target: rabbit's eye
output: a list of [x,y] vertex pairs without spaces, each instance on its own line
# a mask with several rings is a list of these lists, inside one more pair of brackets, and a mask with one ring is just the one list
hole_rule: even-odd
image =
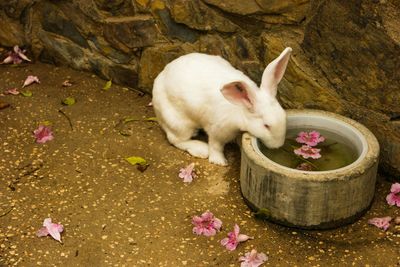
[[269,130],[270,128],[270,126],[266,124],[264,124],[264,127]]

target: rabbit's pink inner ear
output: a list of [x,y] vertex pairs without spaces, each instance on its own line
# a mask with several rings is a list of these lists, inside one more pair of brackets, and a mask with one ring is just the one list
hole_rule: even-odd
[[232,103],[236,105],[240,105],[245,107],[249,109],[253,107],[252,101],[250,99],[247,86],[245,83],[238,81],[230,83],[229,83],[223,86],[221,90],[221,92],[226,99]]

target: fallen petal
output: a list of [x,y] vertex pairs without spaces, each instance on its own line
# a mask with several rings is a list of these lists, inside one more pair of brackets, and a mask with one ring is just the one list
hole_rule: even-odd
[[206,211],[200,216],[194,216],[192,219],[192,224],[194,225],[193,229],[193,233],[198,234],[196,235],[214,236],[220,229],[222,225],[222,221],[215,217],[214,216],[210,211]]
[[373,218],[369,220],[368,219],[368,223],[386,231],[389,227],[390,226],[390,222],[392,219],[392,217],[388,216],[380,218]]
[[23,86],[22,86],[23,88],[30,85],[31,84],[37,82],[35,83],[40,83],[40,82],[37,76],[35,76],[29,75],[24,82]]
[[183,179],[183,182],[188,183],[192,182],[194,178],[198,177],[194,171],[194,169],[195,163],[192,163],[187,166],[188,167],[182,168],[180,169],[179,174],[178,176]]
[[391,185],[391,192],[394,193],[400,193],[400,183],[395,183]]
[[16,53],[21,52],[21,50],[18,45],[16,45],[13,47],[13,51]]
[[17,54],[19,55],[18,56],[24,60],[30,62],[32,61],[26,56],[26,55],[21,52]]
[[62,243],[60,233],[63,232],[64,229],[62,225],[60,224],[52,223],[52,222],[51,218],[46,218],[43,223],[43,227],[38,230],[37,232],[37,236],[40,237],[50,235],[56,240]]
[[24,51],[20,49],[18,45],[17,45],[15,46],[14,47],[14,52],[22,59],[30,62],[31,60],[24,54],[25,50]]
[[[60,228],[58,225],[54,224],[55,225],[48,226],[47,229],[50,235],[56,240],[60,242],[62,242],[61,239],[60,230],[59,232]],[[61,229],[61,233],[62,231],[64,229]]]
[[2,62],[1,64],[8,64],[13,62],[13,58],[10,54],[10,56],[6,57]]
[[243,234],[239,234],[237,239],[239,242],[243,242],[249,240],[249,239],[253,239],[254,238]]
[[7,90],[3,93],[8,94],[16,95],[20,94],[20,93],[17,88],[12,88]]
[[34,131],[35,141],[38,143],[45,143],[45,142],[53,140],[54,138],[53,134],[50,128],[46,126],[42,125],[41,125],[35,130]]
[[253,238],[246,235],[240,234],[239,235],[240,229],[240,227],[236,224],[234,225],[234,229],[233,231],[228,233],[228,237],[223,239],[220,241],[221,245],[225,246],[226,248],[227,249],[231,251],[236,249],[236,248],[240,242],[243,242]]
[[263,253],[256,253],[258,252],[254,249],[250,252],[245,253],[245,256],[243,256],[239,257],[239,261],[241,262],[241,267],[257,267],[261,265],[266,261],[268,260],[268,257]]
[[47,236],[49,233],[46,227],[44,227],[40,228],[37,232],[36,235],[39,237]]

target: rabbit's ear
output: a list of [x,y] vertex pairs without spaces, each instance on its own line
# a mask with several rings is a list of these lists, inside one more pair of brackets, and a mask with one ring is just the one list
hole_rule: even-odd
[[252,109],[254,100],[253,102],[254,97],[252,93],[251,94],[251,90],[247,85],[247,84],[241,81],[235,81],[224,85],[221,91],[222,94],[227,100],[236,105],[240,105],[245,107],[248,109]]
[[277,90],[277,86],[281,80],[285,72],[292,50],[292,48],[288,47],[280,54],[280,55],[267,66],[263,73],[260,88],[269,92],[274,96],[276,96]]

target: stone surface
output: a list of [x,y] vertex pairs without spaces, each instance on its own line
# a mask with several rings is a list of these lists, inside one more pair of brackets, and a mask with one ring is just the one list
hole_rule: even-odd
[[183,54],[196,51],[222,56],[259,84],[264,67],[287,46],[293,47],[293,56],[279,90],[279,96],[284,108],[316,108],[332,111],[358,119],[373,130],[377,135],[382,146],[382,166],[392,174],[400,175],[400,122],[399,63],[397,59],[400,55],[400,3],[396,0],[375,1],[359,0],[354,1],[292,0],[285,1],[271,0],[228,1],[202,0],[187,1],[179,0],[138,0],[124,1],[86,0],[53,1],[47,0],[12,0],[0,2],[0,45],[9,48],[16,44],[28,49],[28,55],[34,60],[68,65],[74,68],[94,72],[102,77],[127,86],[139,87],[142,91],[151,93],[153,80],[168,62]]
[[330,111],[342,114],[344,113],[344,104],[339,94],[332,88],[327,80],[323,76],[319,75],[317,70],[303,53],[301,53],[301,48],[299,44],[303,37],[302,32],[293,32],[288,36],[282,36],[281,32],[277,31],[262,35],[265,53],[264,58],[264,62],[270,62],[282,52],[282,48],[287,46],[292,47],[293,51],[291,58],[284,76],[279,86],[278,95],[283,105],[288,108],[295,108],[299,109],[303,108],[318,109]]
[[194,52],[195,48],[189,45],[185,46],[175,45],[163,45],[145,49],[142,54],[140,61],[139,82],[139,88],[145,91],[152,92],[148,88],[152,88],[154,80],[158,74],[162,71],[166,64],[167,64],[178,57],[187,53]]
[[107,18],[105,21],[104,30],[103,32],[105,39],[116,48],[127,53],[133,49],[141,47],[145,47],[150,46],[155,44],[159,38],[158,30],[157,29],[154,18],[148,15],[144,15],[142,16],[116,17]]
[[348,116],[356,117],[373,130],[382,145],[382,167],[393,174],[400,174],[400,135],[396,122],[400,113],[400,74],[399,70],[400,66],[400,30],[400,18],[399,13],[400,3],[396,1],[355,1],[351,3],[344,0],[338,1],[323,1],[316,7],[314,16],[307,25],[302,46],[306,54],[328,80],[331,86],[344,101]]
[[191,28],[199,30],[208,31],[213,30],[223,32],[234,32],[238,30],[238,26],[225,17],[219,12],[215,10],[210,8],[200,0],[189,1],[183,0],[172,0],[171,11],[172,16],[176,22],[185,24]]
[[217,7],[224,11],[231,13],[242,15],[248,15],[257,13],[261,13],[262,11],[261,7],[258,4],[256,0],[250,0],[246,1],[238,0],[227,1],[211,0],[204,0],[202,1],[206,3]]
[[[400,78],[400,62],[396,59],[400,58],[400,32],[388,33],[384,17],[389,13],[387,9],[390,3],[383,4],[379,2],[363,1],[356,1],[356,4],[344,1],[327,1],[320,5],[314,17],[307,26],[302,47],[333,85],[343,98],[363,107],[367,105],[371,109],[388,114],[400,113],[400,93],[398,89]],[[400,16],[394,16],[390,21],[390,30],[396,25],[400,29]],[[398,7],[394,6],[388,10],[399,10],[400,3]]]
[[296,24],[301,22],[306,16],[309,6],[309,0],[291,0],[287,1],[275,0],[255,0],[243,1],[239,0],[229,1],[207,0],[202,0],[208,4],[214,6],[226,12],[242,15],[261,15],[261,20],[268,23],[277,24]]
[[225,39],[221,38],[218,34],[202,36],[198,41],[193,44],[175,45],[162,45],[145,49],[142,54],[140,61],[139,85],[142,90],[150,92],[155,78],[161,72],[165,65],[180,56],[192,52],[199,52],[216,55],[220,55],[237,68],[247,73],[251,78],[259,83],[263,69],[262,65],[259,60],[256,53],[255,48],[250,40],[240,35]]
[[41,28],[46,31],[63,36],[69,39],[73,42],[83,48],[88,48],[87,42],[85,38],[78,30],[76,25],[70,20],[66,16],[63,12],[54,5],[50,3],[43,3],[43,5],[40,5],[40,16]]
[[152,2],[151,8],[152,12],[156,18],[158,18],[160,22],[160,26],[166,34],[166,39],[172,42],[176,39],[182,42],[188,42],[192,43],[196,41],[199,37],[199,33],[185,25],[177,22],[173,20],[172,16],[170,11],[163,1],[157,0]]
[[3,11],[0,11],[0,13],[3,13],[2,15],[0,14],[2,21],[0,29],[0,44],[4,46],[11,47],[12,47],[16,44],[23,45],[26,43],[23,29],[23,25],[18,22],[18,21],[6,16]]

